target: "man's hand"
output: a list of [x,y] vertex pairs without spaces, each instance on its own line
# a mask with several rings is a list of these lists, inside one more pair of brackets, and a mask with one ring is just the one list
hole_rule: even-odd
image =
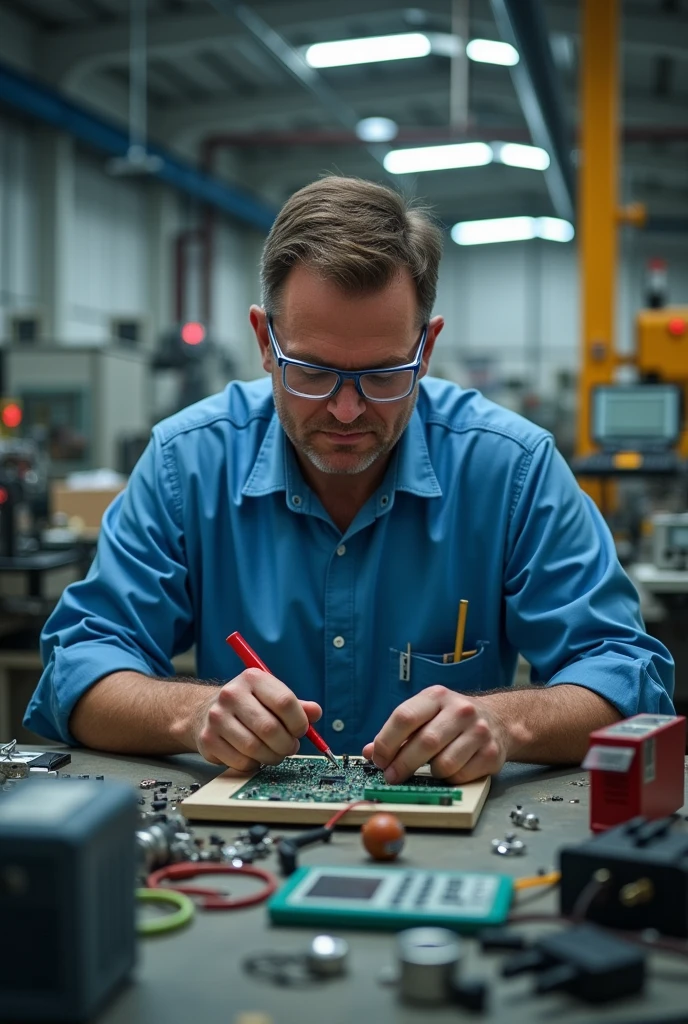
[[207,705],[202,707],[196,721],[195,736],[197,750],[210,762],[221,764],[243,771],[252,771],[261,764],[277,765],[288,755],[294,755],[299,749],[299,738],[305,734],[310,723],[318,721],[323,712],[316,702],[300,701],[286,685],[271,675],[258,669],[249,668],[210,695]]
[[373,741],[364,747],[363,754],[383,769],[388,783],[404,782],[422,765],[429,761],[433,776],[446,780],[450,785],[464,783],[499,771],[507,758],[509,738],[507,726],[488,702],[476,697],[468,697],[437,684],[422,691],[399,706],[392,714]]

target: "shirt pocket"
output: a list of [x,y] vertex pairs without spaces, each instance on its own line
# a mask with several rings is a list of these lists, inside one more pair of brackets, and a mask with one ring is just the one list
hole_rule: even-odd
[[488,641],[476,641],[475,648],[477,653],[457,663],[443,663],[442,656],[412,651],[410,658],[410,671],[408,679],[402,679],[402,658],[407,652],[391,648],[389,657],[390,691],[396,702],[401,702],[433,685],[440,685],[457,692],[479,691],[484,688],[484,678]]

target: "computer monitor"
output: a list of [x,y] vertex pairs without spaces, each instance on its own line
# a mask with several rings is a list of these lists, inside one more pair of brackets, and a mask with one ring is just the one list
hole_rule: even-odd
[[593,390],[591,410],[592,414],[592,439],[605,450],[665,451],[675,446],[680,438],[682,413],[680,388],[671,384],[599,386]]

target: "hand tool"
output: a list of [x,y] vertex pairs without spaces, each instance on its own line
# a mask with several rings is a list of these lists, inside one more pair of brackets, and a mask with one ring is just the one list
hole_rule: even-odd
[[[240,634],[235,631],[226,640],[247,668],[257,668],[267,673],[272,674],[265,664]],[[322,754],[339,770],[340,765],[326,742],[319,735],[310,724],[305,735]]]

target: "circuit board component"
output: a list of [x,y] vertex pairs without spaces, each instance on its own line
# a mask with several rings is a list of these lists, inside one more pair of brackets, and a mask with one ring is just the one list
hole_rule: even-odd
[[462,791],[458,788],[440,786],[396,785],[392,786],[386,785],[381,787],[376,785],[364,787],[364,799],[382,801],[388,803],[395,803],[449,806],[462,799]]
[[414,776],[413,785],[389,785],[385,780],[383,772],[373,764],[361,757],[348,756],[341,759],[341,772],[334,773],[330,764],[323,757],[304,757],[285,758],[280,765],[263,767],[233,795],[233,799],[245,801],[269,801],[315,803],[345,803],[363,799],[410,804],[430,804],[447,806],[462,800],[462,789],[446,786],[430,776]]

